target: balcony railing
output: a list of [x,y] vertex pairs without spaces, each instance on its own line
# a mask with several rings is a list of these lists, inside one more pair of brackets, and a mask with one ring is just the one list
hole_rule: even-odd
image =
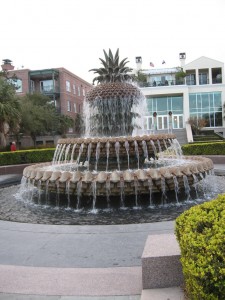
[[153,87],[164,86],[168,86],[181,85],[185,84],[185,83],[184,79],[179,79],[181,80],[168,80],[162,81],[146,82],[138,82],[139,87]]
[[222,78],[212,78],[212,83],[215,84],[221,84],[222,82]]
[[49,85],[47,86],[41,87],[40,90],[41,93],[46,94],[59,93],[59,87],[53,86],[54,85]]

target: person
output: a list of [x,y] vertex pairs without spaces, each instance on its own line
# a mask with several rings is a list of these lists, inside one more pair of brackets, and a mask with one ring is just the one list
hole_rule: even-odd
[[16,151],[16,143],[14,142],[12,142],[10,146],[10,151]]

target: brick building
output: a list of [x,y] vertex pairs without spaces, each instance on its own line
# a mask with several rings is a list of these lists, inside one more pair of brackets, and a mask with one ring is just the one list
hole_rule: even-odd
[[[11,76],[16,78],[14,81],[17,87],[16,91],[18,95],[23,96],[29,93],[41,93],[49,97],[54,102],[55,106],[60,114],[67,115],[74,119],[77,113],[82,113],[83,109],[83,104],[86,93],[93,87],[91,84],[81,78],[64,68],[57,68],[37,70],[23,69],[15,70],[11,60],[7,59],[3,59],[2,69],[8,72]],[[46,143],[48,137],[40,137],[39,143]],[[76,134],[73,128],[70,128],[68,134],[72,136]],[[57,137],[54,137],[54,143],[56,143]],[[24,141],[23,144],[30,144]]]

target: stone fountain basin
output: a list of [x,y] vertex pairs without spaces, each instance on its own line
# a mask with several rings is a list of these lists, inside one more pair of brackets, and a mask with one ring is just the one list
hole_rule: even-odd
[[204,178],[206,174],[213,170],[213,163],[211,159],[197,156],[183,156],[182,161],[177,159],[177,165],[173,165],[157,168],[136,169],[121,171],[115,170],[110,172],[102,171],[90,171],[86,170],[66,171],[60,170],[61,166],[65,166],[67,164],[64,164],[53,166],[51,162],[38,164],[29,166],[24,169],[23,175],[29,183],[39,187],[40,189],[54,192],[74,194],[80,193],[83,195],[88,196],[93,194],[93,185],[95,185],[97,195],[106,196],[110,190],[110,195],[121,195],[121,190],[127,195],[133,195],[137,193],[142,194],[149,194],[150,190],[153,192],[162,192],[170,190],[183,189],[187,183],[191,185]]

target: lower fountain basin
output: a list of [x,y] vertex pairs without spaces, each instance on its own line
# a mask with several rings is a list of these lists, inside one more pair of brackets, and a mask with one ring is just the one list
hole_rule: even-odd
[[[104,171],[89,171],[82,166],[81,171],[78,166],[67,163],[52,166],[51,162],[28,166],[24,169],[23,176],[33,185],[44,191],[61,193],[65,194],[91,196],[93,195],[106,196],[110,195],[115,196],[123,194],[127,195],[144,194],[154,193],[158,192],[163,193],[167,191],[181,189],[191,185],[200,180],[213,169],[213,162],[207,157],[182,157],[182,159],[166,159],[150,162],[151,166],[147,165],[146,169],[139,169],[119,171],[115,170],[110,172]],[[157,164],[161,165],[158,168]]]

